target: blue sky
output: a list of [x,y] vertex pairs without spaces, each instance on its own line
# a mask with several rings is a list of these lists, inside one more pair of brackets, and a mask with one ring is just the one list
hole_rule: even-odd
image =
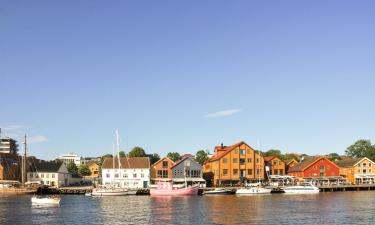
[[63,153],[73,152],[85,156],[96,156],[111,152],[115,129],[119,129],[123,148],[127,151],[136,145],[141,146],[149,153],[155,152],[163,155],[170,151],[193,153],[202,148],[211,150],[222,142],[227,145],[243,140],[256,147],[259,141],[261,150],[279,149],[285,152],[296,152],[310,154],[343,153],[347,147],[359,138],[374,139],[375,122],[374,87],[375,32],[373,28],[375,5],[374,1],[235,1],[114,1],[110,2],[96,1],[1,1],[0,6],[0,70],[2,101],[0,112],[0,125],[7,134],[19,138],[26,131],[30,137],[30,153],[47,160]]

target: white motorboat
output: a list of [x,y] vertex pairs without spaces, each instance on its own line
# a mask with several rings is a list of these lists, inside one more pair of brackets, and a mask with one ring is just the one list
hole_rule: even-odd
[[319,191],[320,191],[318,187],[316,187],[309,183],[302,183],[301,185],[297,186],[292,186],[283,188],[283,191],[287,194],[310,194],[319,193]]
[[121,188],[96,188],[95,190],[94,188],[91,194],[93,196],[122,196],[132,194],[127,190],[129,189]]
[[41,196],[34,196],[31,198],[31,202],[34,204],[48,204],[59,205],[61,199],[59,198],[61,197],[55,196],[49,196],[45,197]]
[[270,194],[272,190],[273,189],[269,189],[261,187],[250,187],[252,188],[248,188],[238,189],[236,192],[236,194],[252,194],[250,195],[257,194]]
[[224,195],[231,194],[233,193],[229,190],[228,190],[221,188],[217,188],[212,190],[206,191],[204,191],[203,194],[206,195]]

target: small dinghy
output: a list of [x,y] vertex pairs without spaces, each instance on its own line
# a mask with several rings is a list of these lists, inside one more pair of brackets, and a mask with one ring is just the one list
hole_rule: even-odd
[[31,198],[31,202],[34,204],[46,204],[59,205],[61,198],[58,196],[54,195],[52,196],[34,196]]

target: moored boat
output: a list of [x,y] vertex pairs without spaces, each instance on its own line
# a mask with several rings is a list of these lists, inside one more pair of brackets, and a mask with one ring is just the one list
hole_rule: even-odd
[[272,189],[265,188],[261,187],[250,187],[252,188],[248,188],[238,189],[236,192],[236,194],[252,194],[250,195],[259,194],[270,194],[272,190]]
[[320,191],[318,187],[316,187],[309,183],[302,183],[301,185],[297,186],[291,186],[283,188],[283,191],[287,194],[310,194],[319,193]]
[[224,195],[233,194],[231,190],[227,190],[222,188],[215,188],[215,189],[207,191],[204,191],[203,194],[206,195]]
[[128,195],[129,193],[128,189],[122,188],[112,188],[100,187],[102,188],[97,188],[93,189],[92,193],[90,194],[93,196],[121,196]]
[[61,198],[58,196],[34,196],[31,198],[31,202],[34,204],[47,204],[58,205],[60,202]]
[[153,196],[185,196],[198,195],[199,186],[192,186],[180,188],[173,188],[173,186],[171,182],[159,182],[157,188],[155,189],[150,189],[150,195]]

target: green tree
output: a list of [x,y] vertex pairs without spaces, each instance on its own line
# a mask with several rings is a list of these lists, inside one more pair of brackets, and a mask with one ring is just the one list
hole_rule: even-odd
[[120,157],[125,157],[126,155],[124,151],[120,151],[119,154]]
[[142,148],[137,146],[133,148],[129,153],[129,157],[142,157],[146,156],[145,150]]
[[169,152],[167,155],[167,157],[171,159],[171,160],[175,162],[181,159],[181,157],[179,153],[177,152]]
[[78,170],[78,168],[74,162],[69,162],[66,166],[69,172],[73,174],[77,174]]
[[329,160],[333,162],[337,160],[341,160],[341,158],[339,154],[337,153],[329,153],[331,154],[327,154],[329,155],[327,156]]
[[160,156],[156,153],[153,154],[148,157],[150,157],[150,161],[151,165],[155,163],[160,160]]
[[80,165],[78,168],[78,174],[81,176],[90,176],[91,174],[91,172],[88,166],[86,165]]
[[372,160],[375,160],[375,146],[371,144],[371,141],[369,140],[362,139],[357,141],[346,149],[346,154],[351,157],[356,158],[366,157]]
[[200,164],[203,165],[204,162],[208,160],[209,156],[208,158],[208,153],[204,150],[201,150],[197,151],[197,152],[195,156],[195,160]]
[[280,158],[282,160],[284,160],[285,157],[284,156],[281,152],[280,150],[272,149],[271,149],[264,153],[264,156],[276,156]]

